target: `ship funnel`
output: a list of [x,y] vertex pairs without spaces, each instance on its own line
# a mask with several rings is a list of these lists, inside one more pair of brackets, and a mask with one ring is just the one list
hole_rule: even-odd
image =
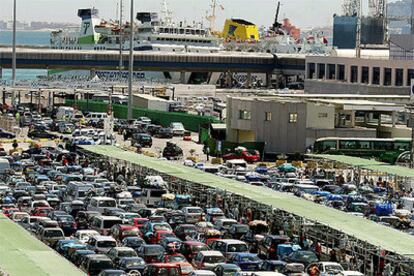
[[90,9],[79,9],[78,11],[78,15],[82,20],[79,40],[79,44],[96,44],[98,41],[100,36],[99,34],[95,32],[95,26],[99,25],[100,23],[99,13],[98,9],[92,8]]

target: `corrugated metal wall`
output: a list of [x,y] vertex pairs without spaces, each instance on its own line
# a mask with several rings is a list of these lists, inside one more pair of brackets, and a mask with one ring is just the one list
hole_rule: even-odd
[[[164,126],[169,126],[171,122],[182,122],[186,130],[189,130],[194,132],[198,132],[201,124],[208,123],[220,123],[220,121],[213,117],[193,115],[184,113],[165,112],[138,108],[133,108],[133,117],[136,118],[140,117],[145,116],[150,118],[154,124],[158,124]],[[93,112],[107,112],[108,105],[106,103],[89,101],[89,102],[82,100],[73,101],[75,100],[66,100],[65,104],[69,106],[77,106],[78,110]],[[127,106],[123,105],[113,105],[114,115],[117,118],[122,119],[126,119],[128,114],[127,110]]]

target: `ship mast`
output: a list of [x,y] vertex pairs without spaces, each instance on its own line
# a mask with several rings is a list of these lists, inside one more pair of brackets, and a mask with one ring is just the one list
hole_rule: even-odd
[[173,23],[172,16],[172,12],[173,11],[169,10],[167,0],[163,0],[162,5],[162,9],[163,19],[166,26],[171,25]]
[[213,32],[215,28],[216,14],[217,2],[216,0],[212,0],[210,7],[211,7],[211,14],[206,16],[206,19],[209,21],[210,25],[210,31]]

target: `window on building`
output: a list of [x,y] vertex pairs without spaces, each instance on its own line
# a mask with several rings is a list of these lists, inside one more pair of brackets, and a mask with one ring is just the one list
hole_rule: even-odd
[[265,112],[265,121],[271,121],[272,119],[272,113],[270,112]]
[[390,86],[392,83],[392,69],[390,68],[385,68],[383,69],[384,71],[384,80],[383,85],[386,86]]
[[372,78],[372,84],[375,85],[379,85],[380,83],[380,68],[378,67],[373,67],[372,70],[373,77]]
[[364,66],[362,67],[361,78],[361,83],[368,84],[369,82],[369,67]]
[[332,80],[336,78],[336,65],[334,64],[328,64],[328,79]]
[[318,118],[327,118],[328,117],[328,113],[318,113]]
[[319,69],[318,79],[324,79],[325,77],[325,64],[318,64],[318,71]]
[[414,69],[408,69],[407,78],[407,83],[409,87],[411,84],[411,80],[414,79]]
[[307,79],[313,79],[315,75],[315,63],[308,63]]
[[290,113],[289,116],[289,123],[297,123],[298,118],[298,114],[296,113]]
[[345,80],[345,65],[338,65],[338,70],[337,75],[338,75],[337,79],[343,81]]
[[251,120],[251,112],[246,110],[240,110],[239,113],[239,119],[246,120]]
[[395,80],[395,86],[402,86],[404,85],[403,81],[404,83],[403,73],[403,69],[399,68],[397,68],[395,72],[396,75],[394,76],[396,77]]
[[355,83],[359,82],[358,81],[358,66],[351,66],[351,71],[350,82]]

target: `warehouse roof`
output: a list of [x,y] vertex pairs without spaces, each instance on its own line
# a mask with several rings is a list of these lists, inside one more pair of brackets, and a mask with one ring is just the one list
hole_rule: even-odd
[[22,276],[66,275],[70,276],[85,275],[85,274],[68,261],[53,250],[31,235],[20,226],[4,216],[0,214],[0,276],[4,271],[5,275]]
[[148,168],[191,182],[200,184],[209,187],[228,191],[267,205],[325,225],[383,249],[403,255],[414,259],[414,238],[409,235],[366,219],[357,217],[335,209],[326,207],[285,193],[277,192],[264,187],[251,186],[247,184],[206,173],[199,170],[144,156],[112,146],[82,146],[82,148],[90,152],[118,160],[122,160]]

